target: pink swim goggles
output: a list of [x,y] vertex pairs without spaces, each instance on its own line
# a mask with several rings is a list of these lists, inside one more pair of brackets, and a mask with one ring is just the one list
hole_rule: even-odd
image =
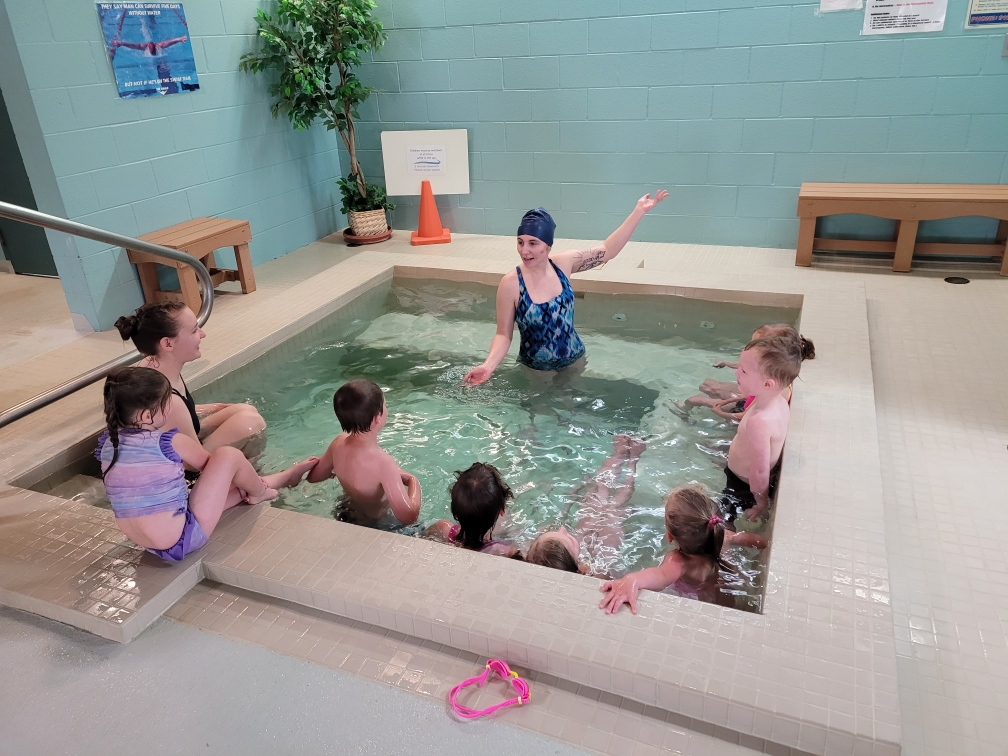
[[[454,687],[449,694],[449,703],[455,713],[461,718],[475,718],[491,714],[497,710],[505,707],[524,704],[530,702],[530,689],[528,684],[502,660],[492,659],[487,662],[483,674],[467,679]],[[495,672],[502,678],[510,681],[517,694],[516,698],[510,699],[480,710],[470,708],[458,703],[457,698],[461,690],[475,683],[478,687],[482,687],[489,679],[491,672]]]

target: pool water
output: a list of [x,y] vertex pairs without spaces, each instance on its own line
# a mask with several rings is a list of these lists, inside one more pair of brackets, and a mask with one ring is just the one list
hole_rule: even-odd
[[[497,466],[517,496],[495,535],[525,550],[539,532],[564,525],[575,532],[583,499],[576,493],[612,453],[615,434],[630,434],[648,444],[639,460],[633,493],[625,507],[624,540],[617,558],[591,567],[614,576],[657,564],[669,546],[665,540],[663,497],[678,483],[703,483],[715,494],[724,486],[723,466],[735,427],[698,408],[685,421],[671,404],[694,394],[704,378],[733,381],[732,371],[712,368],[718,360],[734,361],[755,328],[767,322],[797,322],[797,310],[715,303],[676,297],[579,295],[575,323],[587,349],[587,365],[580,375],[549,381],[515,363],[517,333],[511,352],[488,382],[475,388],[461,385],[464,374],[483,360],[494,332],[494,289],[476,284],[399,279],[372,289],[318,325],[197,393],[197,401],[251,401],[268,423],[268,443],[260,468],[272,472],[310,455],[320,455],[340,429],[332,408],[333,393],[345,381],[366,376],[384,389],[390,418],[378,441],[422,485],[423,503],[419,524],[405,531],[414,535],[439,518],[450,519],[448,490],[455,473],[480,460]],[[735,549],[727,556],[735,571],[721,571],[718,603],[760,611],[766,555],[755,550]],[[275,506],[327,518],[340,516],[342,490],[335,479],[284,491]],[[758,530],[767,538],[770,524],[761,523]]]

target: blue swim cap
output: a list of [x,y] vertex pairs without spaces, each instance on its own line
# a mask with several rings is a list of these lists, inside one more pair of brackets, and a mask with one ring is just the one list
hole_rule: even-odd
[[549,213],[541,206],[524,214],[516,235],[530,235],[539,239],[548,246],[552,246],[554,239],[554,233],[556,225]]

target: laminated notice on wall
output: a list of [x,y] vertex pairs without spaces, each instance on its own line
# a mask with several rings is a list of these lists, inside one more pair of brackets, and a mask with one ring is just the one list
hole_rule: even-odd
[[819,13],[826,13],[847,10],[860,10],[863,6],[863,0],[820,0]]
[[415,174],[440,175],[446,172],[446,150],[445,145],[410,145],[408,149],[408,173]]
[[126,98],[165,95],[198,90],[199,86],[189,31],[181,3],[131,2],[97,2],[96,6],[116,81],[119,98]]
[[1008,0],[970,0],[967,17],[966,28],[986,28],[998,26],[1008,26]]
[[942,31],[947,9],[947,0],[867,0],[862,35],[931,32]]

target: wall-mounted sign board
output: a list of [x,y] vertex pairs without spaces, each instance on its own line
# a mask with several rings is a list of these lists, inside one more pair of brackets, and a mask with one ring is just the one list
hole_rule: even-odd
[[393,196],[420,195],[422,181],[429,180],[434,194],[468,194],[470,190],[467,133],[465,129],[450,130],[385,131],[381,133],[382,149],[387,193]]
[[97,2],[96,6],[113,70],[120,99],[164,95],[197,90],[199,86],[189,31],[181,3],[101,2]]
[[966,28],[984,28],[1008,26],[1008,0],[970,0],[967,16]]

